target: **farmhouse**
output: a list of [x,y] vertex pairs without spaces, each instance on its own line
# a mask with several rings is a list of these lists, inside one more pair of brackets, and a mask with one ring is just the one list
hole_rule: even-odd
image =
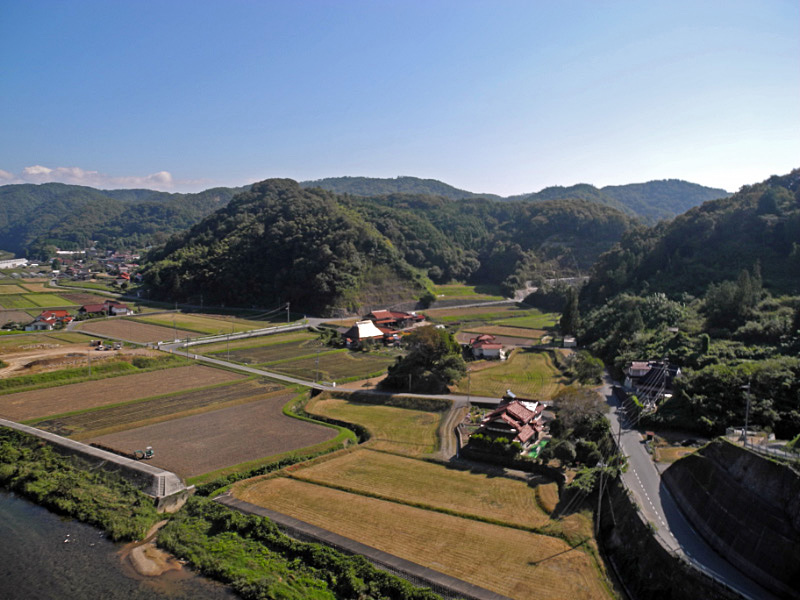
[[46,310],[36,317],[34,321],[25,327],[25,331],[50,331],[59,326],[64,326],[72,322],[73,318],[66,310]]
[[506,356],[503,349],[503,345],[497,342],[495,336],[490,334],[482,334],[470,340],[469,344],[472,354],[475,358],[496,359],[505,360]]
[[133,314],[133,311],[126,305],[117,301],[111,300],[107,300],[101,304],[91,304],[83,305],[78,311],[79,314],[83,316],[93,314],[107,314],[113,316]]
[[425,316],[414,313],[410,313],[385,310],[372,311],[364,318],[373,322],[376,326],[394,330],[403,329],[425,320]]
[[391,334],[391,331],[387,329],[380,329],[370,320],[358,321],[343,334],[347,347],[355,346],[367,339],[378,339],[382,340],[387,335]]
[[681,375],[681,369],[676,365],[671,365],[665,360],[633,361],[624,369],[625,376],[624,387],[628,393],[637,395],[642,403],[653,406],[666,397],[671,396],[673,380]]
[[522,399],[513,399],[509,396],[504,396],[503,403],[483,418],[477,432],[487,437],[496,438],[504,437],[511,442],[519,442],[524,450],[537,440],[543,429],[542,416],[544,405],[537,401]]

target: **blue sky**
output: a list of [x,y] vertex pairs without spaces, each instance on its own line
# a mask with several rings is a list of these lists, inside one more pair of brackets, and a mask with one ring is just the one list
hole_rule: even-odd
[[464,189],[509,195],[582,182],[599,186],[675,178],[732,190],[800,166],[800,9],[796,0],[623,2],[619,1],[320,0],[254,1],[0,1],[0,183],[62,181],[106,188],[145,187],[175,191],[194,191],[218,185],[239,185],[274,176],[304,180],[343,175],[383,177],[406,175],[438,179]]

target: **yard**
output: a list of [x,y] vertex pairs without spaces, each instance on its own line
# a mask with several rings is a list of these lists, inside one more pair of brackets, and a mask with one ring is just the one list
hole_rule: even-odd
[[84,382],[37,390],[0,395],[0,416],[17,422],[116,404],[121,402],[211,385],[243,378],[245,376],[218,369],[195,365],[110,378],[101,380]]
[[469,378],[465,377],[454,386],[453,391],[478,396],[501,397],[509,389],[519,396],[540,400],[547,400],[568,383],[555,365],[549,352],[518,349],[513,352],[507,361],[497,361],[492,367],[486,367],[471,373]]
[[235,495],[245,501],[266,507],[395,555],[511,597],[528,600],[532,597],[545,600],[610,598],[594,557],[580,547],[572,548],[562,539],[449,515],[350,493],[283,477],[242,483],[234,489]]
[[438,430],[443,413],[422,411],[389,406],[357,403],[344,400],[320,397],[309,402],[305,410],[310,414],[314,414],[360,425],[366,428],[372,436],[368,446],[373,449],[391,451],[411,456],[418,456],[432,453],[439,448]]
[[85,440],[128,452],[151,445],[157,453],[151,464],[174,472],[185,479],[254,460],[306,447],[333,439],[338,434],[336,429],[288,417],[282,413],[283,406],[294,396],[295,392],[286,392],[243,404],[228,406],[220,409]]

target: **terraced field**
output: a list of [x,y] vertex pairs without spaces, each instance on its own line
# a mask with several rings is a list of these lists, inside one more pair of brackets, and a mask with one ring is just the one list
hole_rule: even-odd
[[582,600],[611,598],[593,557],[579,548],[572,548],[562,539],[458,517],[346,492],[283,477],[256,481],[234,489],[235,495],[245,501],[266,507],[406,559],[511,597],[521,599],[562,600],[566,598]]
[[327,398],[312,400],[306,407],[306,412],[360,425],[368,429],[372,436],[368,443],[371,448],[395,452],[411,456],[418,456],[431,453],[437,450],[439,445],[438,430],[442,416],[440,412],[428,412],[388,406],[356,403],[344,400]]
[[247,380],[184,392],[140,400],[66,416],[46,419],[32,423],[35,427],[61,435],[81,440],[89,436],[98,436],[137,427],[153,424],[167,420],[252,401],[263,398],[268,394],[281,393],[284,389],[281,385],[272,383],[262,383],[252,380]]
[[484,519],[503,522],[520,527],[536,528],[546,526],[551,518],[537,505],[535,488],[521,481],[458,470],[435,464],[366,449],[360,449],[330,460],[291,472],[293,478],[334,487],[340,487],[363,494],[374,495],[407,503],[452,511]]

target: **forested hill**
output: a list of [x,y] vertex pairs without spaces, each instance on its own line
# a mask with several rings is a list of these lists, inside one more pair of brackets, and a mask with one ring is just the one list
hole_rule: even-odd
[[567,187],[555,186],[546,188],[536,193],[519,195],[506,198],[493,194],[480,194],[459,189],[437,180],[412,177],[385,178],[353,177],[337,177],[304,182],[299,185],[305,188],[317,187],[341,194],[371,197],[395,194],[415,194],[439,196],[453,200],[485,198],[498,200],[502,199],[511,201],[524,200],[535,202],[551,200],[583,200],[611,207],[650,224],[665,219],[670,219],[703,202],[729,196],[725,190],[707,187],[675,179],[600,188],[587,184],[579,184]]
[[184,234],[171,238],[163,249],[150,253],[144,279],[158,297],[182,300],[197,299],[202,292],[206,302],[267,306],[286,300],[299,309],[322,313],[342,312],[419,297],[432,282],[455,280],[504,284],[508,293],[524,280],[584,271],[632,226],[632,221],[620,212],[598,204],[582,201],[529,203],[486,200],[451,200],[434,196],[399,194],[370,198],[336,194],[317,188],[304,189],[291,180],[268,180],[257,184]]
[[137,246],[163,243],[169,235],[187,228],[227,203],[241,188],[214,188],[195,194],[173,194],[148,190],[98,190],[90,187],[51,183],[38,185],[28,184],[0,186],[0,248],[32,258],[47,258],[56,246],[63,249],[78,249],[86,247],[95,239],[101,247],[122,245]]
[[704,202],[730,196],[725,190],[705,187],[697,184],[674,179],[599,188],[586,184],[580,184],[568,187],[557,186],[546,188],[537,193],[520,198],[531,201],[556,200],[578,198],[610,206],[628,214],[635,216],[646,223],[653,224],[659,220],[670,219]]
[[621,292],[660,291],[675,295],[685,292],[701,296],[711,283],[735,279],[743,268],[751,269],[758,263],[765,288],[778,293],[800,293],[800,169],[784,176],[775,176],[761,183],[744,187],[731,197],[705,203],[667,223],[651,228],[639,228],[628,233],[617,247],[599,259],[583,297],[595,305]]
[[304,188],[319,188],[335,192],[339,194],[350,194],[360,196],[379,196],[397,193],[431,195],[456,200],[467,198],[482,198],[501,199],[501,197],[493,194],[479,194],[459,189],[437,180],[405,176],[389,178],[354,177],[346,176],[344,177],[335,177],[303,182],[299,184]]

